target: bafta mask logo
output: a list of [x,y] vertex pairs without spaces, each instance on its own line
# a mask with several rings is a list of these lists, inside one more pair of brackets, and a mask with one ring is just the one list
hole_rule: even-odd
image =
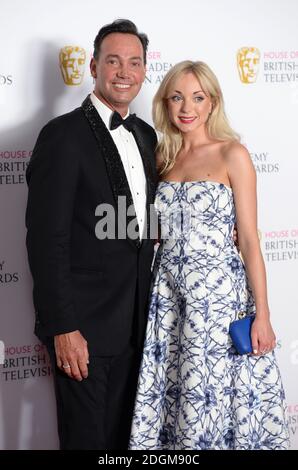
[[76,46],[65,46],[60,50],[59,59],[60,67],[65,84],[70,86],[79,85],[82,83],[84,73],[86,58],[86,52],[83,48]]
[[247,84],[256,82],[259,67],[260,57],[260,52],[258,48],[252,47],[243,47],[238,50],[237,55],[237,63],[239,75],[242,82]]

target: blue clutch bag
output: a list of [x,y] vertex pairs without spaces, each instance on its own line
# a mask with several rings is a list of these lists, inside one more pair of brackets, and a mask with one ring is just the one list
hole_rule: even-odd
[[240,355],[252,353],[251,331],[251,327],[253,322],[255,318],[255,314],[253,314],[232,322],[230,323],[229,333],[233,343],[237,351]]

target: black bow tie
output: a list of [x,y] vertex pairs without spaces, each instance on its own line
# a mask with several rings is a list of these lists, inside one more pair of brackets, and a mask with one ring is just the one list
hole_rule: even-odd
[[136,121],[136,116],[135,114],[131,114],[125,119],[123,119],[119,113],[115,111],[114,111],[111,118],[110,123],[110,130],[113,130],[117,128],[121,125],[122,125],[130,132],[132,132],[134,125]]

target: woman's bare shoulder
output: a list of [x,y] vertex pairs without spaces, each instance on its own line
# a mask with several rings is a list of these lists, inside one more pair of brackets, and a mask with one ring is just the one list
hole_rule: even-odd
[[157,171],[160,171],[163,165],[164,161],[161,153],[159,152],[157,152],[155,156],[156,164]]
[[230,142],[225,142],[222,147],[222,153],[226,160],[232,160],[242,158],[249,158],[250,160],[250,156],[248,151],[246,147],[238,141],[228,141]]

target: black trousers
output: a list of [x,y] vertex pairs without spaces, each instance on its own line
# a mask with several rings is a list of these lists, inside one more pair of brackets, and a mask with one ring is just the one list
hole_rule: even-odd
[[140,351],[136,352],[130,345],[121,355],[105,357],[91,357],[88,369],[89,373],[88,378],[79,382],[69,377],[57,368],[54,350],[50,347],[48,348],[50,355],[54,372],[54,378],[57,406],[58,430],[61,450],[70,450],[93,449],[100,450],[127,449],[129,440],[131,423],[134,405],[141,355]]

